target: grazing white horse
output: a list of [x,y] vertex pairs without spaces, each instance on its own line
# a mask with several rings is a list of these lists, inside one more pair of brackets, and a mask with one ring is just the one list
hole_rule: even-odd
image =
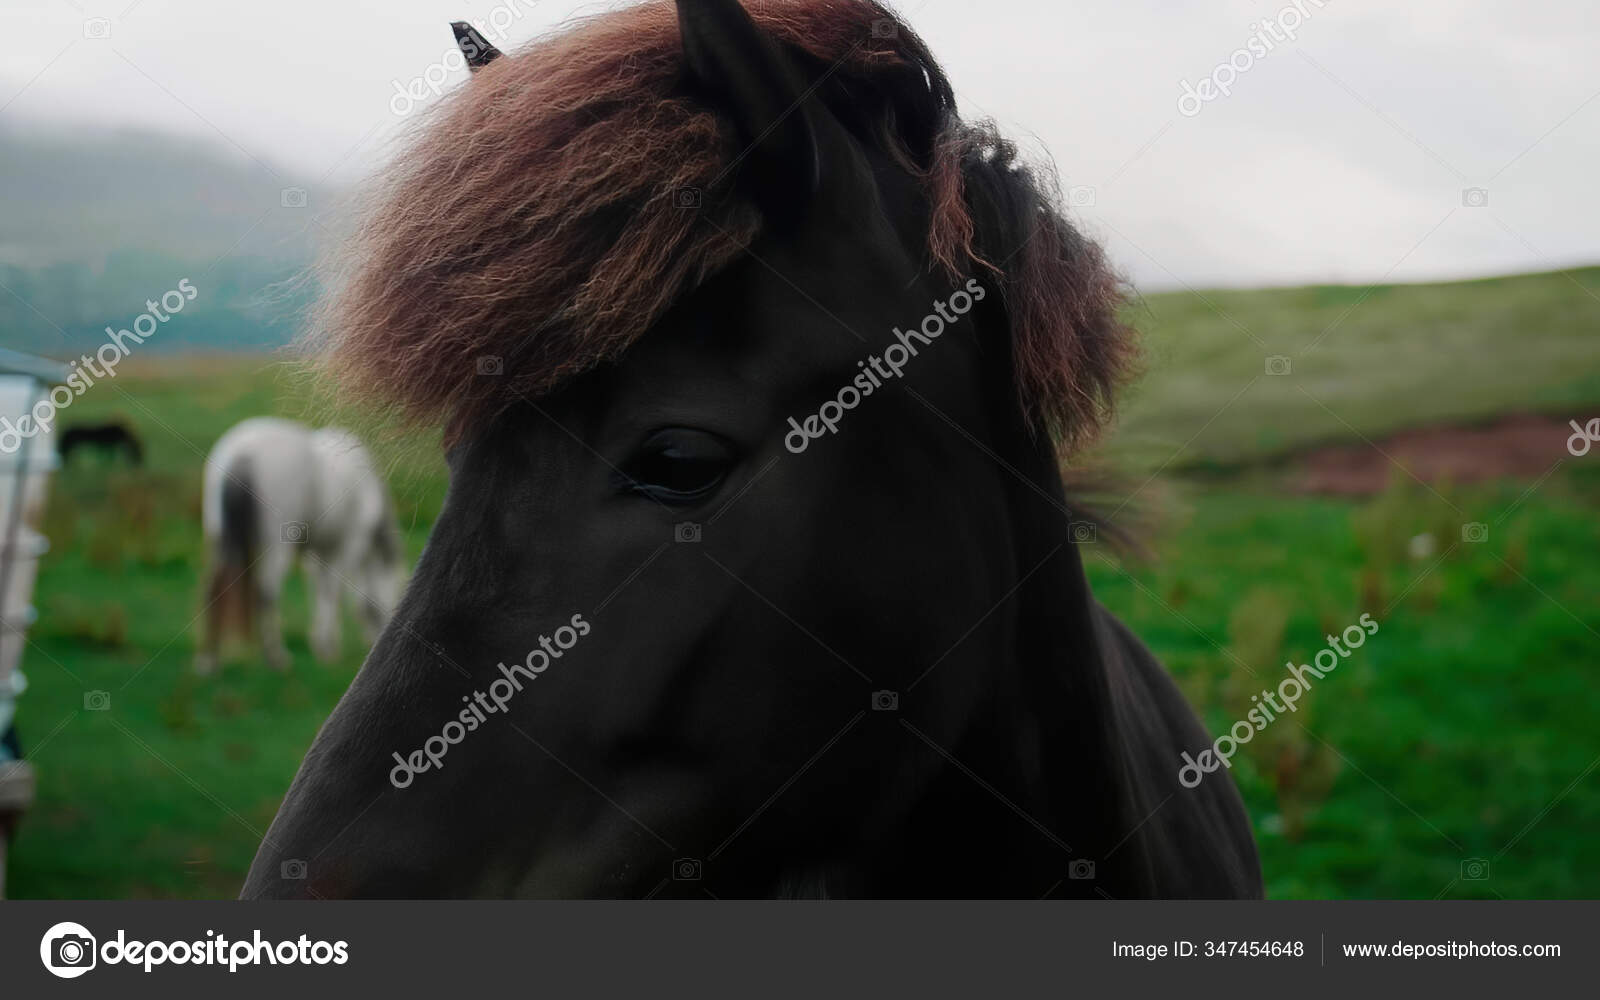
[[397,604],[403,567],[399,534],[388,492],[366,448],[350,432],[333,428],[314,430],[286,419],[249,418],[227,431],[210,452],[204,467],[203,526],[210,563],[203,636],[195,667],[203,674],[215,669],[222,635],[228,630],[257,631],[265,659],[274,669],[287,669],[290,659],[282,641],[279,601],[285,579],[298,555],[309,579],[313,604],[311,646],[319,661],[335,659],[340,647],[340,595],[351,593],[368,642],[374,641]]

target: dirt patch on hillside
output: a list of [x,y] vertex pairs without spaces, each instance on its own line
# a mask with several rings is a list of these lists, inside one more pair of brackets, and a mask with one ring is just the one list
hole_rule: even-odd
[[[1508,416],[1488,424],[1472,426],[1437,426],[1412,429],[1373,440],[1376,447],[1362,442],[1313,450],[1291,461],[1290,483],[1295,492],[1340,495],[1367,495],[1381,492],[1396,474],[1405,478],[1396,463],[1424,482],[1472,483],[1504,478],[1535,480],[1546,475],[1557,462],[1574,460],[1566,445],[1574,429],[1563,419],[1532,414]],[[1591,452],[1600,461],[1600,443]]]

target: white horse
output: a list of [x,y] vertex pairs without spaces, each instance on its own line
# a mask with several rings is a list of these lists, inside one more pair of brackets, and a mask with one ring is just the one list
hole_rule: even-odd
[[389,495],[366,448],[349,432],[333,428],[314,430],[288,420],[264,417],[247,419],[228,430],[212,449],[204,467],[203,524],[210,565],[202,640],[195,667],[201,674],[215,670],[222,635],[231,629],[257,632],[267,664],[282,671],[291,662],[282,640],[279,602],[284,581],[299,554],[313,593],[312,649],[319,661],[333,660],[340,650],[340,595],[347,590],[353,596],[368,643],[373,642],[397,605],[403,569],[400,539]]

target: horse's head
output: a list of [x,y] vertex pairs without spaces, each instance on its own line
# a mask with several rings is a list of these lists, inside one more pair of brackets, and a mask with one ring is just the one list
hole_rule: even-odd
[[[367,230],[360,265],[333,301],[344,368],[420,410],[451,409],[450,494],[399,610],[309,753],[253,866],[245,895],[646,895],[677,876],[725,893],[919,891],[932,868],[945,888],[1009,885],[964,870],[979,832],[990,875],[1051,844],[996,800],[1039,791],[1039,756],[1093,744],[1061,721],[1060,700],[1093,696],[1093,681],[1061,681],[1094,641],[1052,442],[1085,438],[1098,422],[1129,350],[1098,249],[1078,236],[994,132],[959,121],[949,86],[919,40],[875,3],[753,4],[687,0],[617,12],[477,71],[419,146]],[[1064,808],[1040,798],[1027,812],[1035,824],[1067,823]],[[305,880],[281,878],[287,860],[306,861]]]

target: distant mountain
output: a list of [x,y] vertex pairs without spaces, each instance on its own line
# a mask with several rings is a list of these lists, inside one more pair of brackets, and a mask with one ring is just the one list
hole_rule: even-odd
[[278,166],[258,164],[229,147],[147,132],[94,132],[43,127],[0,128],[0,345],[46,355],[69,356],[104,342],[105,327],[126,328],[155,300],[187,278],[200,295],[143,347],[150,351],[256,351],[281,346],[293,338],[313,291],[303,279],[316,241],[326,237],[316,213],[327,208],[335,191],[319,189]]

